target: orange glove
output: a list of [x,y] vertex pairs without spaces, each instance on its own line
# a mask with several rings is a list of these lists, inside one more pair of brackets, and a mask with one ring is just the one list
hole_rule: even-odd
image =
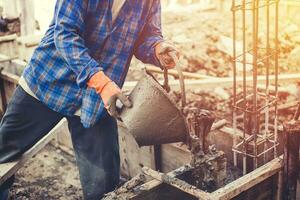
[[176,61],[175,63],[174,59],[171,54],[174,53],[177,57],[179,60],[179,53],[175,46],[172,43],[168,42],[160,42],[162,43],[158,43],[155,47],[155,54],[160,63],[163,68],[167,69],[171,69],[175,67],[176,65]]
[[117,118],[119,117],[119,112],[118,114],[116,103],[117,99],[119,99],[123,105],[127,107],[131,107],[132,105],[128,98],[122,93],[120,88],[111,80],[101,71],[92,76],[90,80],[88,82],[88,87],[94,88],[96,91],[101,97],[105,106],[105,107],[110,115]]

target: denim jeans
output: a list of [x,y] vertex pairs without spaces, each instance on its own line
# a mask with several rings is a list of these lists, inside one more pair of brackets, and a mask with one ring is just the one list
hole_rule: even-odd
[[[63,117],[67,118],[78,167],[80,175],[80,179],[83,191],[84,198],[88,200],[99,199],[106,193],[114,189],[119,181],[119,171],[120,165],[118,135],[117,125],[116,120],[106,113],[104,117],[91,128],[84,128],[82,125],[78,116],[67,117],[53,111],[43,104],[29,95],[19,86],[15,92],[8,106],[0,125],[0,163],[8,162],[16,159],[29,149],[51,130]],[[4,184],[0,186],[0,192],[4,193],[12,184],[13,177],[7,180]]]

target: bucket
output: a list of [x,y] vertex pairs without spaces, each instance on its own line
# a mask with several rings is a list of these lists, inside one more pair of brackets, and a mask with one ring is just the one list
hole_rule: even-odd
[[[167,70],[165,70],[164,75],[165,81],[163,86],[154,78],[150,72],[144,71],[144,76],[137,84],[129,96],[133,106],[130,108],[123,107],[121,111],[120,116],[123,122],[135,139],[139,146],[147,146],[186,141],[188,131],[185,119],[180,109],[176,105],[175,101],[169,96],[165,88],[168,88]],[[179,73],[183,99],[182,106],[185,104],[185,93],[183,76],[181,70],[177,67]]]

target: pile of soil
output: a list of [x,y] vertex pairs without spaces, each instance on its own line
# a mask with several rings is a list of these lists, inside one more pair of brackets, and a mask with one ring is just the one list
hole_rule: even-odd
[[74,157],[72,157],[51,145],[48,145],[39,153],[33,158],[29,160],[25,166],[20,169],[16,175],[16,179],[14,184],[10,192],[10,198],[8,199],[15,200],[15,199],[22,200],[40,199],[59,200],[57,199],[66,200],[78,200],[82,199],[82,192],[80,184],[78,171],[75,162]]
[[[194,107],[207,110],[213,112],[216,117],[216,122],[217,120],[226,119],[229,124],[232,120],[231,115],[232,117],[232,113],[233,107],[232,108],[233,98],[233,92],[232,88],[225,88],[217,87],[213,90],[204,90],[206,89],[192,90],[194,91],[189,90],[186,92],[187,104],[184,110],[189,110]],[[287,91],[280,91],[278,97],[279,119],[281,122],[292,119],[294,113],[296,109],[296,106],[289,107],[285,108],[283,107],[291,102],[298,102],[299,98],[296,92],[290,93]],[[182,106],[181,105],[181,93],[172,91],[171,95],[177,103],[178,107]],[[297,87],[296,85],[288,85],[283,88],[290,88],[295,87],[295,91]],[[261,104],[263,102],[258,102]],[[298,90],[300,91],[299,87]]]
[[[216,10],[199,11],[194,10],[188,13],[184,12],[163,12],[162,21],[163,34],[166,39],[172,41],[180,51],[182,55],[181,57],[182,67],[184,71],[219,77],[227,77],[232,75],[233,68],[232,63],[232,14],[229,9],[223,12]],[[285,19],[280,19],[279,24],[279,69],[280,73],[296,73],[300,72],[300,60],[299,56],[300,48],[300,27],[294,24],[287,23]],[[146,65],[134,59],[132,63],[129,75],[127,80],[139,80],[141,77],[140,69]],[[259,53],[259,58],[263,58],[265,53],[264,49],[266,44],[266,39],[265,30],[260,30],[259,41],[259,45],[262,49]],[[249,39],[247,41],[247,49],[252,49],[252,26],[246,26],[246,34]],[[238,28],[237,33],[238,47],[240,49],[242,38],[242,31]],[[271,31],[270,46],[274,49],[274,33]],[[265,74],[265,67],[259,67],[258,74]],[[271,60],[270,64],[271,68],[270,73],[274,73],[274,64]],[[242,70],[242,66],[238,66],[238,72]],[[271,24],[270,30],[275,30]],[[253,66],[249,66],[250,70]],[[238,18],[237,20],[242,20]]]

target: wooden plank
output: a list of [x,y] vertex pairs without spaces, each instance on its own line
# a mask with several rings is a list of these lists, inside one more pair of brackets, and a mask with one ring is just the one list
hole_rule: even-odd
[[187,193],[200,199],[206,200],[209,199],[210,194],[201,190],[196,187],[191,185],[186,182],[174,177],[169,176],[169,175],[158,172],[150,169],[146,167],[144,167],[143,170],[144,173],[149,176],[162,182],[172,186],[182,191]]
[[[143,184],[144,185],[139,186],[139,189],[144,192],[149,191],[157,187],[162,184],[162,181],[155,179],[152,180],[148,182]],[[175,177],[184,173],[192,169],[193,168],[189,165],[185,165],[181,167],[166,174],[171,177]],[[136,194],[131,197],[133,198],[139,195],[137,194]]]
[[14,175],[25,163],[42,149],[53,139],[55,135],[54,133],[59,130],[65,119],[63,119],[45,136],[37,143],[30,149],[22,155],[22,156],[19,160],[12,162],[1,164],[0,165],[0,185],[4,183],[7,179]]
[[187,148],[186,146],[181,146],[181,143],[176,143],[172,144],[166,144],[162,145],[161,154],[162,168],[162,172],[166,173],[176,169],[184,165],[189,164],[192,158],[191,156],[192,156],[190,152]]
[[[187,79],[215,79],[216,77],[205,75],[197,73],[185,72],[183,72],[183,76]],[[160,68],[153,66],[146,66],[146,70],[152,72],[162,74],[164,73]],[[179,76],[177,70],[176,70],[170,69],[172,70],[168,70],[168,74],[172,76],[177,77]]]
[[219,189],[211,194],[212,199],[228,200],[258,184],[277,173],[278,173],[282,170],[283,166],[283,158],[282,156],[280,157],[275,159],[257,169],[250,173],[245,175],[244,176],[229,184],[224,187]]
[[[233,78],[231,77],[227,77],[223,78],[206,79],[198,80],[185,80],[186,89],[197,89],[201,88],[201,86],[206,89],[210,89],[221,86],[224,87],[232,87],[233,83]],[[294,83],[300,80],[300,74],[282,74],[278,76],[279,82],[280,83]],[[129,82],[125,82],[124,86],[123,87],[124,90],[130,90],[134,88],[137,83],[137,81],[131,81]],[[172,88],[177,90],[181,88],[180,87],[178,81],[179,80],[171,80],[170,79],[169,84]],[[264,83],[267,77],[263,76],[259,76],[257,77],[258,83]],[[253,77],[247,77],[247,79],[246,83],[249,84],[253,82]],[[243,78],[241,77],[237,77],[237,84],[241,84],[243,82]],[[270,76],[270,80],[271,82],[275,80],[275,76],[271,75],[273,76]],[[164,82],[160,81],[161,85]]]
[[146,166],[152,168],[152,169],[156,169],[155,163],[154,146],[139,147],[134,138],[129,132],[127,128],[120,122],[118,122],[119,137],[120,149],[121,167],[121,171],[122,175],[130,177],[134,177],[135,176],[139,173],[141,172],[142,167]]
[[23,45],[26,47],[32,47],[37,46],[40,42],[43,36],[44,35],[26,35],[28,36],[23,36],[18,38],[17,40],[18,44]]
[[17,34],[10,34],[12,35],[1,36],[0,39],[0,43],[13,41],[17,39]]
[[18,58],[16,57],[6,57],[8,58],[0,59],[0,63],[7,62],[11,62],[13,60]]
[[221,119],[223,120],[220,120],[214,123],[213,124],[211,128],[211,131],[217,130],[222,128],[223,127],[227,124],[227,120],[225,119]]
[[277,185],[276,189],[277,189],[275,196],[275,198],[276,200],[280,200],[282,199],[283,187],[283,170],[278,173],[277,181]]
[[[4,79],[4,80],[17,85],[19,81],[20,76],[19,76],[8,71],[7,70],[8,67],[5,67],[5,69],[1,71],[0,76],[0,78]],[[17,66],[24,67],[26,66],[26,63],[18,59],[12,58],[8,56],[1,54],[0,55],[0,61],[6,61],[11,63]],[[2,67],[2,63],[0,63],[1,68]],[[4,66],[4,63],[3,64]]]
[[5,71],[1,71],[0,76],[0,78],[11,83],[18,84],[19,80],[20,77],[16,75]]
[[7,60],[12,59],[12,60],[11,62],[17,65],[19,65],[24,67],[28,64],[27,63],[19,59],[16,59],[16,56],[11,57],[7,55],[1,54],[0,55],[0,60]]

